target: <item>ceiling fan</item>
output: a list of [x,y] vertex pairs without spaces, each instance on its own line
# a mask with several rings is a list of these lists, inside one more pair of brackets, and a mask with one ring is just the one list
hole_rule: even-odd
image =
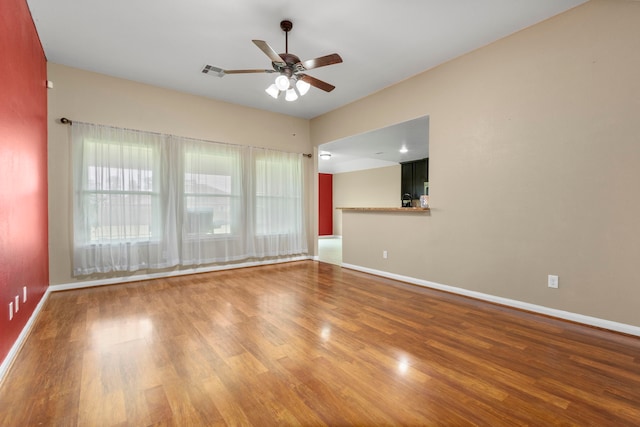
[[285,32],[285,53],[278,54],[263,40],[252,40],[254,44],[266,54],[272,62],[272,69],[225,70],[208,64],[202,69],[203,73],[223,77],[228,74],[273,73],[280,73],[273,84],[265,91],[276,99],[283,91],[286,95],[285,100],[292,101],[306,93],[311,86],[331,93],[335,86],[304,73],[309,70],[342,62],[342,58],[336,53],[305,61],[301,61],[298,56],[288,52],[288,34],[294,25],[288,20],[283,20],[280,24],[281,29]]

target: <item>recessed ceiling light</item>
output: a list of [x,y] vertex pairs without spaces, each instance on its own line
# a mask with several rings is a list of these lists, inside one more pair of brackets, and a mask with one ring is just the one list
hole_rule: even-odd
[[406,153],[408,152],[408,148],[407,150],[406,146],[402,146],[400,150],[398,151],[401,153]]

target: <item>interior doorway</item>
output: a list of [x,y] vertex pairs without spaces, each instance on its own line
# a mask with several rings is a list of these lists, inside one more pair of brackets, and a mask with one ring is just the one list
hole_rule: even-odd
[[334,236],[334,227],[333,218],[334,214],[333,199],[333,174],[319,173],[318,212],[319,223],[318,240],[318,259],[323,262],[340,265],[342,264],[342,241],[340,236]]
[[340,236],[327,236],[323,237],[318,237],[318,257],[319,261],[333,264],[338,265],[342,265],[342,240]]

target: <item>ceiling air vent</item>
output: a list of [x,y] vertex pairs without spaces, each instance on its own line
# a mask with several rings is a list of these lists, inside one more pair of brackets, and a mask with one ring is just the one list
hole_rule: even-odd
[[214,75],[216,75],[219,77],[223,77],[225,73],[223,69],[210,65],[205,65],[203,69],[202,68],[202,73]]

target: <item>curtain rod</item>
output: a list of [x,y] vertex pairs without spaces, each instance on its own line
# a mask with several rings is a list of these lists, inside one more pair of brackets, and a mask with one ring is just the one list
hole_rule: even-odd
[[[141,130],[125,128],[119,128],[122,129],[138,132],[145,132],[154,134],[158,135],[175,136],[170,134],[165,134],[154,132],[141,131]],[[73,121],[65,117],[61,117],[63,118],[60,118],[60,123],[63,124],[73,125]],[[299,153],[303,156],[308,158],[312,158],[312,154],[310,153]],[[191,139],[195,139],[197,138],[192,138],[184,137],[183,138]],[[250,147],[253,148],[265,148],[263,147]],[[228,144],[229,145],[238,145],[236,144]],[[221,143],[223,144],[227,144],[227,143]],[[282,151],[280,150],[275,150],[278,151]],[[85,124],[89,124],[91,123],[87,123]],[[212,141],[210,142],[214,142],[216,141]],[[219,143],[221,142],[217,142],[215,143]]]

